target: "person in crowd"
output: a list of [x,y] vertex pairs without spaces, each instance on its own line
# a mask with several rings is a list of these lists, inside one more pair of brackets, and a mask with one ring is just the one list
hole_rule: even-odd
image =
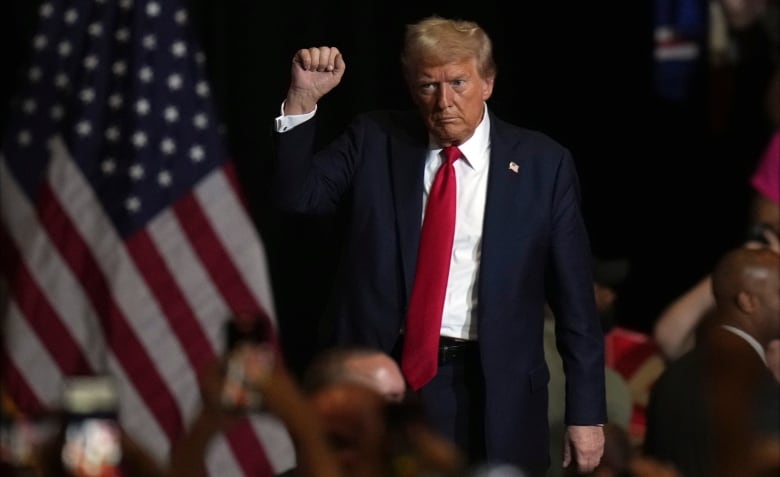
[[766,348],[770,341],[780,339],[780,254],[767,247],[756,248],[740,247],[725,254],[718,263],[711,277],[716,306],[705,332],[701,333],[694,348],[669,364],[651,390],[647,413],[647,430],[643,448],[646,455],[673,463],[686,477],[751,475],[750,463],[755,462],[750,456],[767,439],[780,446],[780,417],[777,412],[780,390],[767,365]]
[[401,370],[397,362],[388,354],[377,349],[358,345],[344,345],[327,348],[315,357],[304,372],[302,385],[305,391],[310,392],[320,387],[337,382],[353,382],[363,384],[374,389],[391,402],[400,402],[406,397],[407,387]]
[[[749,231],[745,245],[749,247],[768,245],[780,254],[780,129],[776,129],[750,179],[750,184],[753,190],[753,198],[749,216]],[[711,276],[707,274],[691,287],[664,308],[654,324],[653,337],[667,360],[674,360],[693,347],[699,324],[715,309],[715,300],[712,291]],[[780,382],[780,342],[769,344],[772,368]]]
[[390,401],[375,388],[364,383],[346,380],[323,382],[308,392],[308,399],[323,424],[328,441],[346,477],[391,477],[462,476],[466,470],[461,454],[454,444],[443,438],[428,425],[416,401]]
[[549,465],[546,383],[550,377],[544,360],[543,337],[545,303],[549,303],[558,323],[558,342],[567,371],[565,462],[584,472],[597,466],[605,445],[602,426],[606,420],[603,334],[594,302],[590,241],[582,211],[577,171],[569,150],[543,133],[508,124],[488,107],[497,75],[490,36],[475,22],[431,16],[406,26],[401,58],[402,70],[415,110],[360,114],[339,137],[322,149],[316,147],[319,101],[342,81],[347,65],[339,48],[332,46],[301,48],[292,57],[291,81],[274,126],[274,152],[278,161],[273,193],[280,208],[296,213],[331,214],[349,206],[344,259],[335,288],[333,342],[369,345],[397,357],[411,390],[416,393],[435,428],[463,448],[472,462],[507,462],[541,476]]
[[226,382],[229,382],[229,355],[208,365],[201,374],[202,407],[184,436],[172,446],[170,460],[164,472],[164,477],[182,477],[202,474],[206,449],[216,436],[238,425],[252,413],[268,413],[278,418],[287,430],[294,443],[296,452],[296,468],[282,475],[294,475],[298,477],[342,477],[346,475],[343,470],[337,454],[330,445],[325,424],[294,376],[286,367],[276,349],[261,343],[248,342],[240,344],[240,352],[234,356],[240,363],[244,373],[242,381],[248,392],[259,396],[261,401],[243,404],[232,403],[228,405],[225,401]]

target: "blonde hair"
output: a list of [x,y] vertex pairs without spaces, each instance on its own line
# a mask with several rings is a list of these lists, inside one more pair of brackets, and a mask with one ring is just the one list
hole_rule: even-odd
[[408,80],[413,77],[417,68],[421,66],[440,66],[448,63],[464,61],[472,58],[476,59],[478,71],[483,78],[492,78],[496,76],[497,70],[493,57],[491,40],[487,34],[477,23],[470,21],[448,19],[435,15],[423,19],[416,23],[407,25],[404,40],[404,45],[401,57],[401,62],[404,75]]

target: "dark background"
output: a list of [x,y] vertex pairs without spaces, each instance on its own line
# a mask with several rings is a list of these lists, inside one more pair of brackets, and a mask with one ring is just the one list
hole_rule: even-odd
[[[663,307],[707,272],[721,252],[740,241],[746,228],[749,192],[747,178],[768,135],[761,105],[763,70],[745,75],[755,83],[742,84],[735,94],[725,93],[701,61],[685,100],[672,103],[660,100],[653,90],[653,2],[648,0],[587,2],[554,0],[515,2],[481,0],[477,2],[300,1],[275,3],[240,0],[189,0],[192,24],[208,59],[208,71],[243,186],[268,253],[283,343],[292,368],[301,369],[314,351],[320,315],[331,286],[330,274],[339,255],[341,218],[313,219],[280,214],[269,204],[268,189],[271,170],[270,127],[286,92],[291,58],[299,47],[337,45],[348,63],[343,83],[320,103],[324,141],[335,135],[357,111],[410,105],[401,77],[398,56],[404,25],[434,13],[478,21],[492,36],[499,72],[490,107],[506,120],[544,131],[571,149],[580,173],[585,213],[595,254],[605,258],[628,258],[632,272],[621,290],[618,319],[621,325],[647,332]],[[0,28],[1,105],[4,112],[21,75],[39,1],[5,0]],[[725,116],[725,125],[714,131],[711,103],[713,97],[728,109],[739,104],[739,116]]]

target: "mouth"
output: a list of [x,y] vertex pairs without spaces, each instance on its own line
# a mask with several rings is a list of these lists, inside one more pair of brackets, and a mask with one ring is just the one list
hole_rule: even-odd
[[455,122],[459,120],[458,119],[457,117],[440,117],[436,119],[436,122],[440,124],[450,124]]

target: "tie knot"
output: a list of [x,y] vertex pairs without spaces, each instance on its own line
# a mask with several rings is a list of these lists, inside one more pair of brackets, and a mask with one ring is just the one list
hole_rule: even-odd
[[442,153],[447,163],[451,164],[462,156],[460,149],[456,146],[449,146],[442,149]]

